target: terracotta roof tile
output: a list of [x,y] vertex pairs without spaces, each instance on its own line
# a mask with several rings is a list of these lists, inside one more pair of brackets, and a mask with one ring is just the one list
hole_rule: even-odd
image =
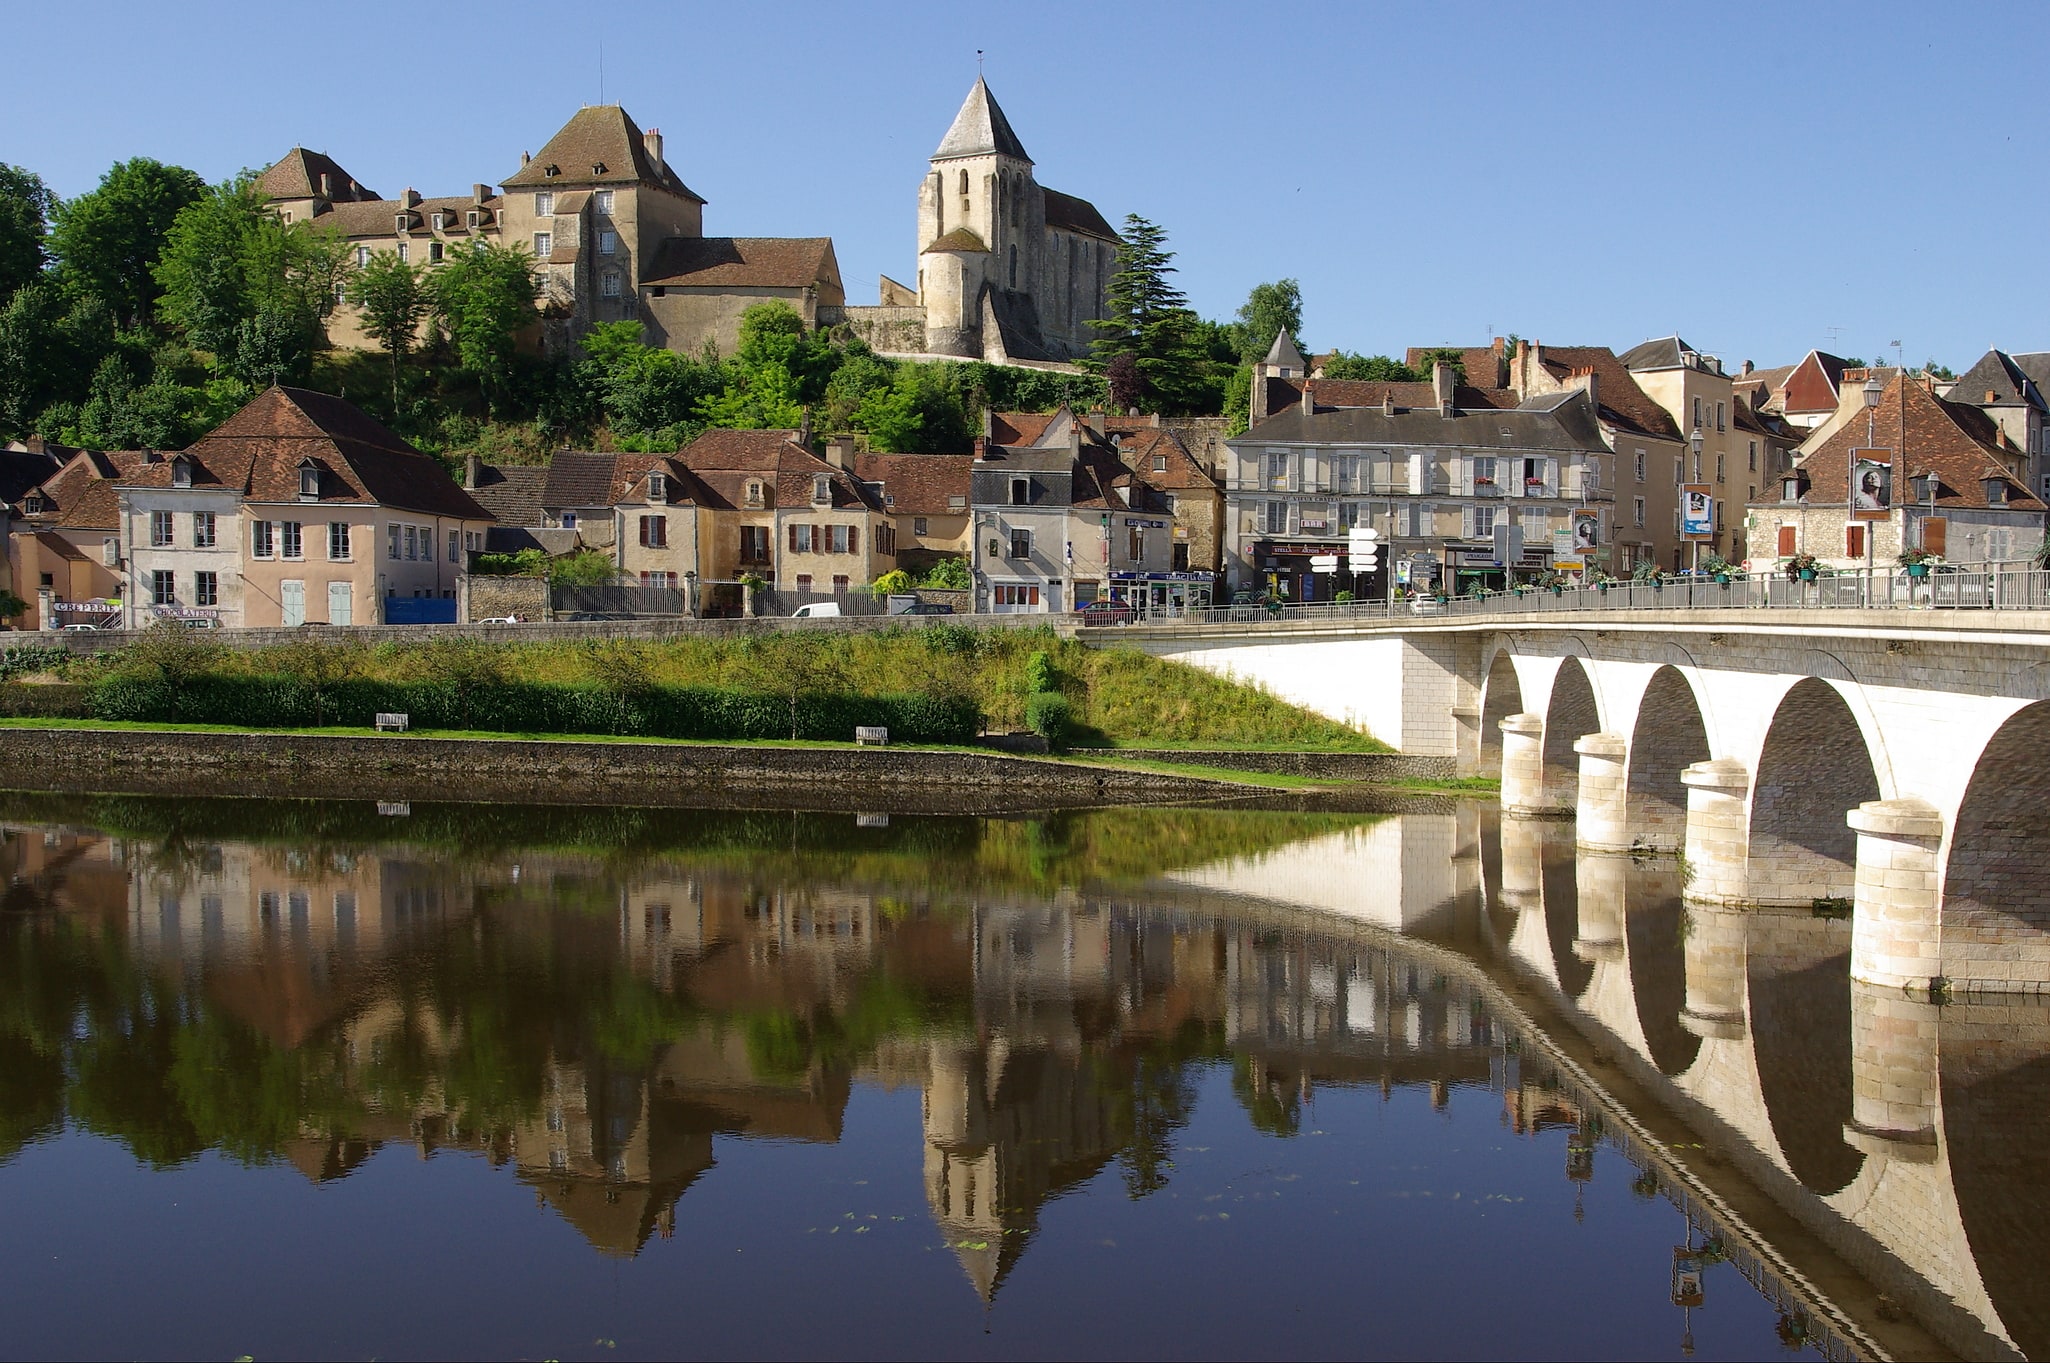
[[559,187],[640,183],[654,185],[702,204],[704,200],[688,188],[665,164],[658,164],[649,152],[643,132],[619,105],[603,105],[581,108],[527,163],[502,183],[505,188],[545,189]]
[[[969,502],[971,455],[880,454],[866,453],[856,455],[854,472],[863,482],[881,484],[886,508],[897,514],[932,515],[963,514]],[[952,497],[961,499],[958,506],[951,502]]]
[[375,192],[360,184],[326,154],[295,147],[258,177],[257,188],[267,199],[294,199],[323,197],[320,183],[323,173],[329,178],[329,197],[335,202],[377,200]]
[[1672,416],[1639,386],[1628,368],[1610,348],[1603,346],[1535,346],[1549,374],[1561,381],[1584,369],[1593,371],[1605,420],[1655,439],[1678,440],[1682,435]]
[[[1935,499],[1938,508],[1987,509],[1985,480],[1996,476],[2009,482],[2007,509],[2041,512],[2046,506],[2010,467],[2017,455],[1999,446],[1999,426],[1979,408],[1938,398],[1919,382],[1895,374],[1876,406],[1872,423],[1877,448],[1903,447],[1893,451],[1895,498],[1908,500],[1908,478],[1935,472],[1941,485]],[[1867,447],[1866,423],[1853,420],[1803,457],[1796,466],[1808,476],[1808,500],[1821,505],[1845,503],[1851,450]]]
[[673,287],[762,288],[805,288],[822,280],[837,281],[838,275],[831,238],[720,238],[669,238],[662,243],[642,277],[642,284]]

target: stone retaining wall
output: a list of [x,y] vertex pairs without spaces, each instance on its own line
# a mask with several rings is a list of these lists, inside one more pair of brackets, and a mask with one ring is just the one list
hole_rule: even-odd
[[1177,763],[1236,770],[1349,781],[1450,780],[1456,776],[1455,761],[1449,757],[1413,756],[1399,753],[1301,752],[1117,749],[1114,756],[1127,759]]
[[[812,619],[695,619],[689,618],[531,623],[507,626],[467,625],[391,625],[340,627],[309,625],[293,628],[207,630],[204,639],[233,648],[250,650],[281,645],[308,638],[373,645],[385,642],[420,642],[464,636],[498,642],[572,642],[606,638],[663,639],[679,637],[721,637],[787,629],[859,632],[890,628],[920,629],[946,625],[985,629],[1029,628],[1050,624],[1061,634],[1071,637],[1077,627],[1067,619],[1040,614],[845,617]],[[0,648],[25,645],[63,649],[85,655],[124,647],[136,637],[133,631],[0,633]]]
[[645,799],[652,803],[707,803],[729,792],[759,791],[859,804],[865,795],[897,804],[901,792],[947,792],[943,804],[956,807],[993,792],[1034,802],[1117,802],[1210,799],[1244,794],[1246,787],[1213,780],[1040,761],[994,753],[877,748],[791,748],[762,746],[287,734],[0,728],[0,780],[39,788],[105,791],[179,790],[294,797],[580,800]]

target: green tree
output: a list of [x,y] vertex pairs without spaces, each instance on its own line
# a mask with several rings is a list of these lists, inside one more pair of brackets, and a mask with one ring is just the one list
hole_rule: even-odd
[[1464,356],[1459,349],[1450,347],[1429,348],[1421,352],[1413,372],[1418,380],[1427,380],[1436,365],[1442,363],[1452,371],[1456,382],[1465,382]]
[[906,364],[899,367],[889,387],[872,389],[854,413],[854,425],[870,434],[873,447],[888,451],[912,453],[947,453],[967,450],[972,444],[966,405],[953,367],[936,364]]
[[194,172],[147,158],[135,158],[111,167],[94,190],[54,207],[48,245],[67,288],[103,298],[120,327],[150,326],[155,320],[158,291],[153,275],[178,215],[206,194],[205,182]]
[[81,403],[88,397],[88,385],[101,360],[115,347],[115,337],[111,315],[105,304],[95,296],[66,297],[55,282],[44,277],[20,289],[0,309],[0,432],[16,435],[39,429],[41,417],[56,403]]
[[[1085,365],[1096,373],[1124,375],[1120,357],[1128,357],[1138,383],[1138,405],[1164,412],[1214,411],[1221,407],[1223,376],[1214,373],[1206,352],[1206,327],[1187,306],[1185,296],[1171,283],[1173,253],[1167,250],[1165,230],[1136,214],[1128,216],[1116,258],[1117,268],[1106,288],[1106,316],[1089,323],[1099,333]],[[1112,402],[1119,402],[1121,384],[1113,382]]]
[[1428,375],[1421,375],[1406,365],[1387,356],[1362,356],[1341,351],[1325,362],[1323,372],[1325,377],[1333,379],[1381,382],[1421,382]]
[[393,411],[399,408],[399,379],[402,365],[415,346],[420,328],[434,306],[423,268],[403,260],[395,251],[380,251],[372,254],[348,285],[348,300],[358,309],[361,327],[385,350],[389,363]]
[[451,340],[460,366],[477,381],[493,414],[498,416],[512,393],[518,335],[539,323],[540,276],[532,256],[525,248],[478,241],[468,248],[450,251],[439,269],[432,273],[433,312]]
[[701,363],[663,348],[643,344],[639,322],[600,323],[580,342],[586,358],[578,364],[579,379],[594,395],[614,433],[630,445],[677,447],[693,434],[698,406],[721,391],[723,376],[718,366]]
[[48,219],[55,200],[39,176],[22,168],[0,162],[0,305],[4,305],[18,290],[38,278],[46,265],[45,243]]
[[1251,363],[1265,356],[1278,333],[1285,331],[1292,339],[1301,336],[1302,298],[1298,280],[1287,279],[1256,285],[1238,311],[1231,327],[1239,361]]
[[217,371],[257,385],[305,378],[314,352],[324,341],[320,320],[332,301],[332,276],[326,254],[332,240],[289,228],[270,210],[252,175],[246,173],[215,186],[181,212],[167,235],[154,273],[163,293],[158,305],[162,319],[183,329],[193,347],[212,356]]
[[801,316],[785,302],[773,301],[748,307],[742,314],[736,356],[726,368],[726,381],[720,393],[701,402],[699,413],[708,426],[737,429],[779,429],[799,426],[806,406],[822,397],[839,357],[830,345],[806,332]]

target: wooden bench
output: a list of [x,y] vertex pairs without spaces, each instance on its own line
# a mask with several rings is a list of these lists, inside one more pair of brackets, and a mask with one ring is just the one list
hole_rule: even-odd
[[410,714],[378,712],[375,716],[374,726],[376,731],[381,732],[387,731],[404,732],[409,731]]
[[874,745],[887,746],[889,739],[888,728],[879,726],[857,726],[855,730],[855,742],[859,745]]

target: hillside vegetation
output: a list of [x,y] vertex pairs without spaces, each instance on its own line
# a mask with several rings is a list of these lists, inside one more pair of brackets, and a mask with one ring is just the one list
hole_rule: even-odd
[[[528,713],[521,705],[486,703],[493,691],[566,690],[589,696],[640,697],[672,691],[757,697],[894,698],[943,702],[954,714],[970,704],[990,732],[1027,728],[1027,701],[1034,691],[1055,690],[1067,700],[1072,717],[1067,736],[1076,746],[1292,747],[1386,751],[1376,740],[1251,687],[1129,649],[1091,649],[1044,628],[1003,630],[944,625],[862,632],[772,631],[714,638],[486,643],[464,638],[374,645],[314,640],[247,652],[226,649],[188,631],[154,630],[122,651],[60,662],[50,669],[63,681],[86,684],[97,695],[248,693],[247,683],[269,678],[343,701],[369,683],[449,688],[482,715]],[[371,716],[335,712],[324,722],[363,725]],[[171,714],[114,714],[118,718],[172,718]],[[254,716],[223,715],[220,722],[246,722]]]

